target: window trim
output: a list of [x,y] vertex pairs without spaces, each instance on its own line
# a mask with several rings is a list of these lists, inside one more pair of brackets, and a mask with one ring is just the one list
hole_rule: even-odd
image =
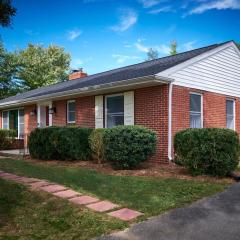
[[19,108],[18,111],[18,139],[22,139],[24,138],[20,138],[20,113],[19,115],[20,110],[23,110],[23,114],[24,112],[23,117],[23,121],[24,129],[25,131],[25,115],[24,108]]
[[[203,95],[202,93],[194,92],[190,92],[189,97],[192,95],[197,95],[201,97],[200,102],[201,100],[200,105],[201,103],[201,107],[200,111],[201,110],[200,114],[201,120],[201,124],[200,128],[203,128]],[[190,118],[191,112],[194,112],[192,111],[191,111],[190,107],[190,105],[189,105],[189,120],[190,122]],[[189,104],[190,104],[190,102],[189,100]]]
[[235,125],[236,127],[235,120],[236,120],[235,107],[236,103],[235,105],[235,99],[230,98],[226,98],[226,128],[231,129],[229,128],[227,126],[227,101],[229,101],[233,102],[233,129],[232,130],[236,131],[235,130]]
[[[2,113],[2,117],[1,115],[2,119],[2,124],[1,129],[8,129],[9,131],[9,111],[11,110],[3,110]],[[4,126],[3,120],[4,122],[3,114],[4,112],[7,112],[8,117],[7,115],[8,121],[7,128],[3,128]]]
[[[116,93],[118,94],[113,94],[105,95],[104,98],[104,119],[105,117],[104,122],[104,128],[107,128],[107,99],[111,97],[123,96],[124,98],[124,93]],[[124,117],[124,113],[123,111],[123,115]]]
[[[19,107],[21,108],[12,108],[7,110],[3,110],[1,114],[2,120],[2,124],[1,129],[4,129],[3,126],[3,112],[7,112],[8,114],[8,127],[6,128],[7,130],[11,129],[9,127],[9,117],[10,117],[9,115],[10,111],[17,110],[18,112],[18,134],[17,139],[20,139],[19,128],[20,130],[19,125],[20,125],[19,122],[19,111],[21,110],[25,111],[24,110],[24,107]],[[25,127],[25,118],[23,123],[24,125],[24,129]],[[23,117],[25,116],[25,112],[24,111],[24,116]]]
[[[67,103],[67,122],[68,124],[75,123],[76,123],[76,100],[68,100]],[[75,105],[75,112],[74,110],[75,116],[75,120],[73,121],[69,121],[69,113],[68,115],[69,111],[69,103],[73,103],[74,101]],[[71,112],[73,112],[72,110]]]

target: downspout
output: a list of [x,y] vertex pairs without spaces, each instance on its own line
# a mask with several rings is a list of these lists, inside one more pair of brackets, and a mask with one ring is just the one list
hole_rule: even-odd
[[169,88],[168,105],[168,157],[169,161],[172,161],[172,90],[173,84],[171,81],[169,84]]

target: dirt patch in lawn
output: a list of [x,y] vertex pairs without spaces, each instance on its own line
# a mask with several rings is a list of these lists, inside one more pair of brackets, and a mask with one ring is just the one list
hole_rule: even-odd
[[28,157],[24,160],[33,163],[56,166],[62,166],[76,168],[85,168],[95,170],[98,172],[112,175],[121,176],[137,176],[150,177],[169,178],[173,178],[191,180],[211,182],[222,183],[232,183],[235,181],[230,178],[222,178],[206,176],[193,176],[183,167],[177,165],[173,163],[167,164],[162,164],[144,163],[140,168],[133,170],[117,170],[113,169],[109,163],[97,164],[92,161],[65,161],[51,160],[47,161],[32,159]]

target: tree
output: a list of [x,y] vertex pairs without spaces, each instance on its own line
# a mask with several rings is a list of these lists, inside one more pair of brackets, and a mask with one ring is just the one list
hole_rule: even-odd
[[33,89],[47,85],[53,84],[67,79],[67,71],[69,70],[70,62],[70,55],[64,52],[64,48],[52,45],[46,48],[42,46],[38,45],[29,44],[25,50],[21,50],[15,53],[16,58],[18,59],[18,63],[17,78],[23,81],[23,87],[27,90]]
[[236,42],[237,47],[240,49],[240,43],[238,42]]
[[158,51],[152,48],[149,48],[147,53],[147,57],[146,61],[148,61],[153,60],[158,58]]
[[2,99],[10,96],[15,94],[20,91],[20,82],[16,80],[15,82],[14,77],[16,73],[17,66],[17,62],[15,56],[12,54],[7,52],[4,47],[2,42],[0,42],[0,99]]
[[3,27],[7,27],[11,25],[11,19],[16,13],[16,8],[13,7],[11,1],[12,0],[0,0],[0,25]]
[[176,41],[172,41],[170,45],[170,55],[176,55],[177,53],[177,42]]

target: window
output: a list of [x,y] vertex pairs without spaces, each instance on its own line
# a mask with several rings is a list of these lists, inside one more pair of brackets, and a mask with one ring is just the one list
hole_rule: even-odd
[[11,129],[16,130],[16,131],[18,138],[23,138],[24,136],[24,109],[12,109],[14,110],[4,111],[2,113],[2,128],[5,129]]
[[3,111],[2,114],[2,128],[4,129],[8,129],[9,127],[9,112],[7,111]]
[[71,100],[67,102],[67,122],[70,123],[75,123],[75,100]]
[[22,139],[23,137],[24,139],[24,111],[23,109],[19,109],[18,114],[18,120],[19,118],[18,123],[18,138]]
[[235,103],[234,105],[234,100],[228,100],[230,99],[226,100],[226,119],[227,125],[226,127],[230,129],[235,129],[235,122],[234,117],[235,119],[234,115],[235,115],[234,107]]
[[106,127],[109,128],[119,125],[124,125],[124,96],[122,95],[109,95],[111,96],[106,96],[106,102],[105,100],[106,106]]
[[191,93],[190,96],[190,128],[201,128],[202,126],[202,95],[200,94],[195,93]]

